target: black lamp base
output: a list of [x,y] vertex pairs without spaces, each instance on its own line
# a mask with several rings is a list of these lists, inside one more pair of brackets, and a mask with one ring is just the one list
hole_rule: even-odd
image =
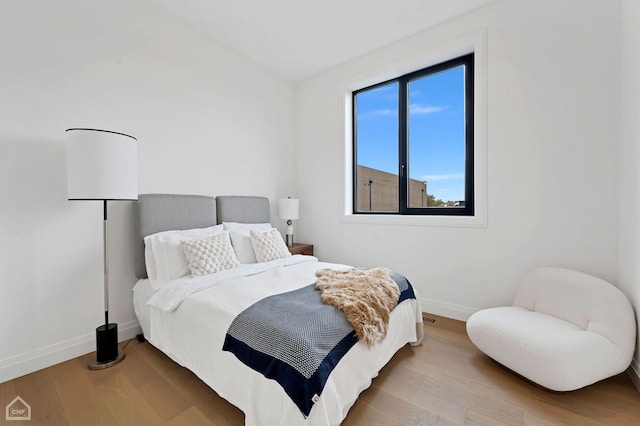
[[102,369],[110,367],[120,362],[125,357],[125,353],[118,348],[117,323],[109,323],[96,328],[96,337],[97,347],[96,356],[89,361],[88,368],[92,370]]

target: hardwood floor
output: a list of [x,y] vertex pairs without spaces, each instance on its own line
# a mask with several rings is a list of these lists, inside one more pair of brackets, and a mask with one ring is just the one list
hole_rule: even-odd
[[[543,425],[640,424],[640,396],[627,376],[623,374],[571,393],[554,393],[540,389],[503,368],[479,352],[468,339],[462,322],[433,316],[437,320],[434,325],[425,325],[425,339],[422,346],[402,348],[352,407],[343,425]],[[86,366],[91,354],[0,384],[0,409],[19,395],[32,407],[32,420],[5,422],[12,425],[169,425],[242,425],[244,418],[242,412],[221,398],[186,369],[179,366],[149,344],[132,340],[126,348],[127,355],[123,362],[109,369],[90,372]],[[0,424],[4,424],[4,412],[0,417]]]

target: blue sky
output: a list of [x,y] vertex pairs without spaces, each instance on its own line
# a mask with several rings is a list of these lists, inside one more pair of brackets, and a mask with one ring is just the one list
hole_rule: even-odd
[[[442,200],[464,200],[464,68],[461,66],[409,82],[409,169],[411,178],[427,182],[429,193]],[[358,156],[358,163],[365,166],[397,174],[398,160],[398,113],[398,83],[391,83],[387,85],[357,94]]]

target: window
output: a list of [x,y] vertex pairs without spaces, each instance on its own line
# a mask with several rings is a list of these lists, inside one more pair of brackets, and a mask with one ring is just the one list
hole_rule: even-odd
[[474,216],[474,155],[473,108],[474,54],[469,54],[406,75],[353,92],[353,214],[385,214]]

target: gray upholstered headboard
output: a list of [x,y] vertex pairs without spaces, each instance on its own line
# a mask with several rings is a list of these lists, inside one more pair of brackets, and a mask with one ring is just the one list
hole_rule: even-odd
[[270,223],[270,206],[269,201],[266,197],[244,196],[216,196],[217,216],[217,223],[228,222],[251,223]]
[[137,278],[147,278],[144,254],[144,237],[159,232],[170,230],[179,230],[208,227],[224,222],[259,223],[270,223],[270,206],[269,201],[266,197],[243,196],[224,196],[214,197],[195,195],[169,194],[140,194],[134,206],[139,239],[136,247],[135,270]]

